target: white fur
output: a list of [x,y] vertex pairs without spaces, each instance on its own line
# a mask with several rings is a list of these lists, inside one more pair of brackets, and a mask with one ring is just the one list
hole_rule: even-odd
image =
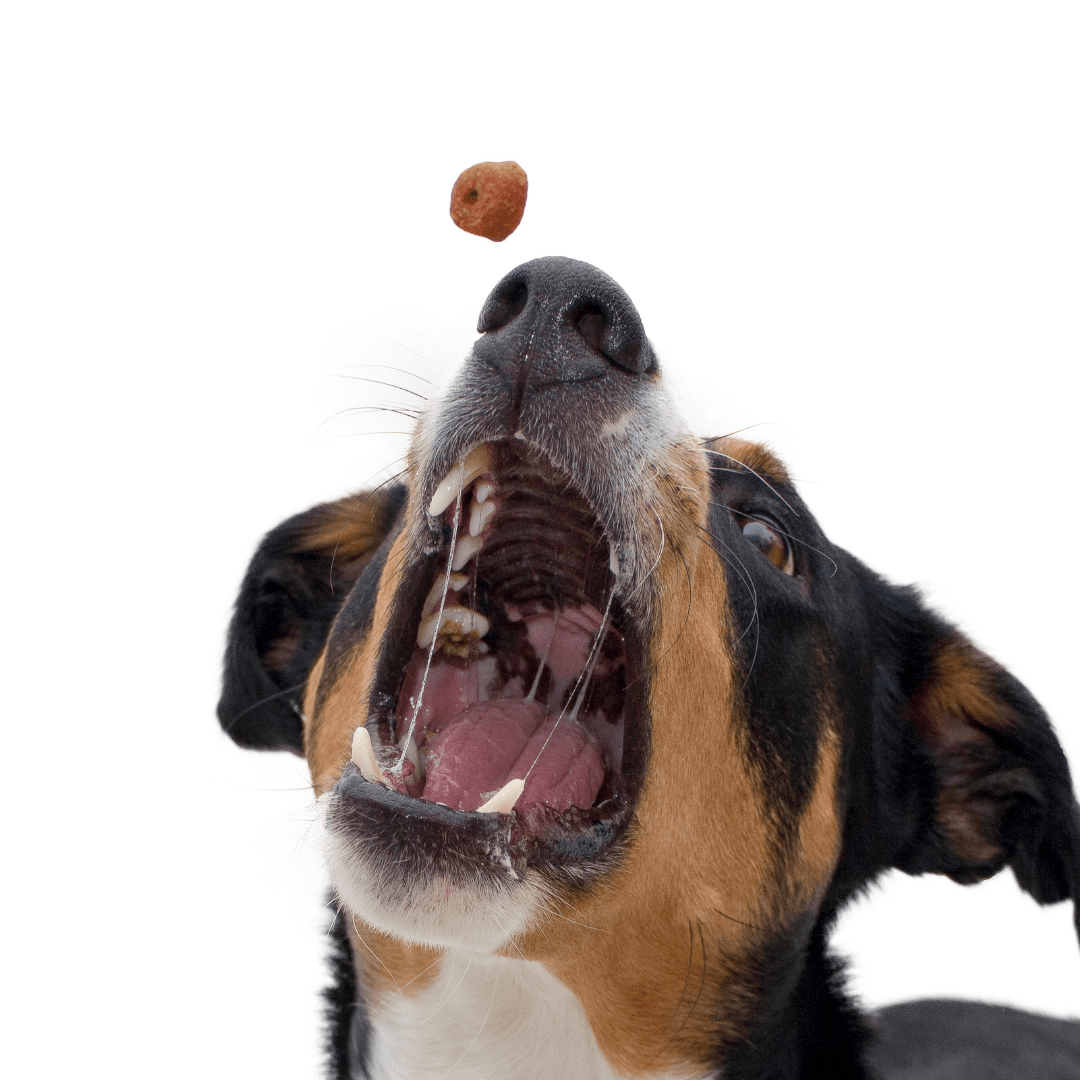
[[[380,997],[370,1008],[373,1033],[369,1066],[373,1080],[624,1080],[603,1057],[578,999],[538,962],[492,956],[463,950],[451,950],[443,957],[437,979],[412,997],[409,989]],[[671,1074],[639,1073],[640,1080],[676,1080]]]
[[442,948],[463,948],[492,952],[507,945],[541,909],[545,893],[535,874],[527,873],[504,888],[470,888],[434,875],[422,881],[419,875],[403,878],[399,865],[386,865],[383,860],[371,858],[347,835],[327,826],[325,811],[330,798],[319,799],[319,823],[323,833],[324,849],[333,888],[348,911],[377,929],[413,943]]

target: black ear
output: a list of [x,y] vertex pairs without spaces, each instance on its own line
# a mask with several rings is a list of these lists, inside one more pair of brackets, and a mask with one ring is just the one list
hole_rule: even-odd
[[924,626],[925,665],[905,710],[908,732],[914,734],[917,785],[921,788],[919,822],[895,865],[910,873],[937,872],[966,885],[989,877],[1009,864],[1020,886],[1042,904],[1072,898],[1077,906],[1076,924],[1080,932],[1080,815],[1064,753],[1042,708],[1017,680],[952,628],[931,618]]
[[405,501],[405,488],[399,487],[360,493],[334,503],[322,504],[283,523],[265,537],[253,557],[243,581],[229,630],[224,662],[223,688],[217,711],[221,726],[236,742],[245,747],[303,752],[303,734],[300,707],[307,678],[324,646],[331,623],[353,584],[387,535]]

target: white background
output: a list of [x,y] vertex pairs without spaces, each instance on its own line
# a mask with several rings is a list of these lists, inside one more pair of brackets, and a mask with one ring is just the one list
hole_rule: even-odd
[[[404,421],[392,414],[332,415],[355,405],[416,401],[405,393],[334,376],[366,373],[424,394],[466,352],[484,295],[511,266],[541,254],[566,254],[599,264],[632,295],[696,430],[749,429],[781,451],[830,536],[896,581],[913,581],[1037,693],[1078,763],[1075,372],[1078,356],[1080,33],[1073,3],[626,4],[462,5],[198,2],[35,3],[9,4],[0,24],[0,234],[5,485],[4,963],[12,1076],[315,1076],[323,888],[302,761],[233,748],[214,721],[219,655],[234,590],[260,534],[294,511],[361,486],[402,453]],[[893,879],[848,915],[839,934],[867,1003],[949,993],[1080,1015],[1080,962],[1068,904],[1040,911],[1006,875],[973,890],[935,879]],[[529,206],[519,231],[500,246],[455,230],[446,214],[452,179],[473,161],[516,158],[530,174]]]

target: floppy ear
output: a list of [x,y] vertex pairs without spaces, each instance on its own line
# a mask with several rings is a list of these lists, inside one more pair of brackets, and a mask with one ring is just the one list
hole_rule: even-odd
[[895,865],[909,873],[937,872],[965,885],[985,879],[1010,864],[1020,886],[1042,904],[1071,898],[1077,905],[1076,923],[1080,934],[1080,817],[1065,756],[1042,708],[1017,680],[955,630],[935,619],[930,627],[928,661],[907,706],[906,721],[914,735],[918,762],[915,771],[923,791],[921,821]]
[[264,537],[245,574],[228,633],[222,692],[217,713],[223,729],[241,746],[262,749],[287,749],[301,755],[303,735],[300,707],[306,681],[324,646],[331,623],[349,591],[390,530],[406,497],[403,486],[360,493],[333,503],[320,505],[283,523]]

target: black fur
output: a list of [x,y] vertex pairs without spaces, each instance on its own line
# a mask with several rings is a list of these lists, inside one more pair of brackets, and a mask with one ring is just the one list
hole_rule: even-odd
[[844,990],[844,965],[826,951],[827,933],[821,921],[802,920],[787,933],[776,937],[749,962],[754,968],[755,1009],[751,1024],[739,1041],[722,1049],[717,1065],[726,1080],[760,1080],[764,1078],[798,1078],[802,1080],[869,1080],[863,1063],[865,1048],[873,1036],[867,1020]]
[[[716,1064],[727,1080],[871,1080],[871,1059],[886,1077],[976,1077],[979,1047],[964,1062],[950,1058],[947,1009],[884,1010],[873,1025],[844,991],[842,965],[826,951],[828,935],[842,906],[889,868],[945,874],[965,885],[1011,867],[1019,884],[1041,904],[1080,898],[1080,815],[1065,758],[1044,712],[1028,691],[925,606],[916,589],[892,586],[829,541],[784,476],[761,476],[715,451],[707,538],[725,566],[741,676],[746,747],[768,794],[780,892],[793,886],[785,859],[798,837],[797,826],[813,792],[825,725],[836,724],[842,749],[838,797],[843,826],[840,859],[820,905],[759,945],[738,975],[753,1015],[738,1039],[717,1035]],[[511,272],[486,305],[460,408],[440,414],[436,456],[424,466],[442,476],[492,414],[502,416],[510,433],[526,413],[558,431],[568,413],[593,424],[637,408],[644,417],[657,366],[632,303],[605,274],[570,260],[542,260]],[[334,623],[345,653],[370,624],[376,586],[404,501],[404,488],[377,495],[371,548],[341,567],[342,588],[330,586],[332,550],[311,550],[307,541],[334,513],[324,506],[290,520],[265,537],[245,578],[230,631],[219,719],[241,745],[301,750],[300,693]],[[343,921],[332,927],[334,987],[328,991],[329,1063],[334,1080],[364,1077],[369,1031]],[[952,1010],[958,1033],[993,1029],[996,1017],[1032,1050],[1045,1075],[1076,1080],[1074,1072],[1046,1072],[1080,1040],[1077,1026],[976,1005]],[[791,576],[770,561],[743,532],[747,519],[765,521],[792,545],[795,573]],[[903,1044],[922,1030],[938,1057],[907,1054]],[[1037,1057],[1040,1031],[1055,1042],[1057,1056]],[[331,676],[340,659],[331,642],[325,663]],[[1035,1066],[1014,1055],[1013,1066],[1034,1077]],[[597,459],[593,471],[617,470],[620,462]],[[408,797],[387,793],[370,796],[391,803]],[[957,665],[970,679],[951,685]],[[701,657],[705,672],[716,659]]]
[[[362,1064],[366,1061],[370,1032],[365,1006],[361,995],[346,926],[347,915],[339,910],[335,899],[331,897],[329,902],[334,912],[328,934],[330,952],[326,960],[333,982],[321,992],[326,1004],[325,1014],[326,1024],[325,1049],[328,1080],[367,1080],[368,1075]],[[353,1063],[359,1063],[363,1073],[358,1075],[353,1069]]]
[[1004,1006],[952,1000],[924,1000],[886,1007],[874,1018],[878,1036],[869,1053],[870,1064],[887,1080],[1074,1080],[1080,1080],[1080,1023],[1036,1015]]
[[[301,703],[307,677],[324,646],[332,622],[350,592],[361,597],[351,601],[351,610],[361,607],[368,595],[367,619],[378,577],[377,570],[370,575],[372,588],[353,590],[353,585],[373,561],[372,550],[352,561],[337,558],[333,545],[323,550],[305,550],[305,538],[332,515],[333,504],[324,504],[291,518],[267,534],[257,549],[242,583],[227,638],[222,692],[217,715],[224,730],[242,747],[302,753]],[[385,534],[405,501],[405,489],[398,484],[367,499],[361,511],[375,516],[376,544]]]
[[[1080,896],[1080,817],[1064,755],[1040,706],[1014,678],[972,650],[975,663],[982,664],[1002,721],[992,729],[972,722],[974,758],[943,754],[927,741],[917,710],[935,673],[934,656],[943,644],[963,642],[955,629],[928,610],[915,590],[890,585],[826,539],[795,492],[778,477],[762,480],[726,462],[714,471],[714,499],[709,522],[710,542],[725,562],[745,684],[745,718],[752,753],[772,799],[778,849],[783,853],[809,797],[816,768],[823,700],[828,700],[843,727],[842,801],[846,808],[841,858],[819,913],[762,946],[744,973],[756,1001],[753,1021],[741,1040],[716,1047],[728,1080],[869,1080],[866,1057],[873,1054],[883,1076],[907,1078],[895,1041],[901,1014],[882,1013],[888,1046],[871,1052],[875,1030],[844,990],[842,965],[826,951],[827,935],[842,905],[892,866],[910,873],[943,872],[962,883],[980,880],[1010,864],[1020,885],[1043,904]],[[242,745],[300,750],[300,720],[292,707],[335,619],[348,621],[349,641],[369,626],[377,583],[404,499],[400,487],[385,496],[382,545],[345,569],[344,587],[330,588],[330,553],[295,550],[324,507],[292,519],[266,536],[244,581],[230,633],[221,724]],[[331,929],[333,986],[326,991],[328,1075],[337,1080],[363,1075],[370,1032],[341,916]],[[973,822],[999,850],[991,860],[973,861],[954,850],[939,818],[939,785],[957,779],[974,809]],[[742,534],[735,514],[766,516],[795,544],[798,577],[783,576]],[[1075,1038],[1076,1026],[1063,1025],[1063,1047]]]

